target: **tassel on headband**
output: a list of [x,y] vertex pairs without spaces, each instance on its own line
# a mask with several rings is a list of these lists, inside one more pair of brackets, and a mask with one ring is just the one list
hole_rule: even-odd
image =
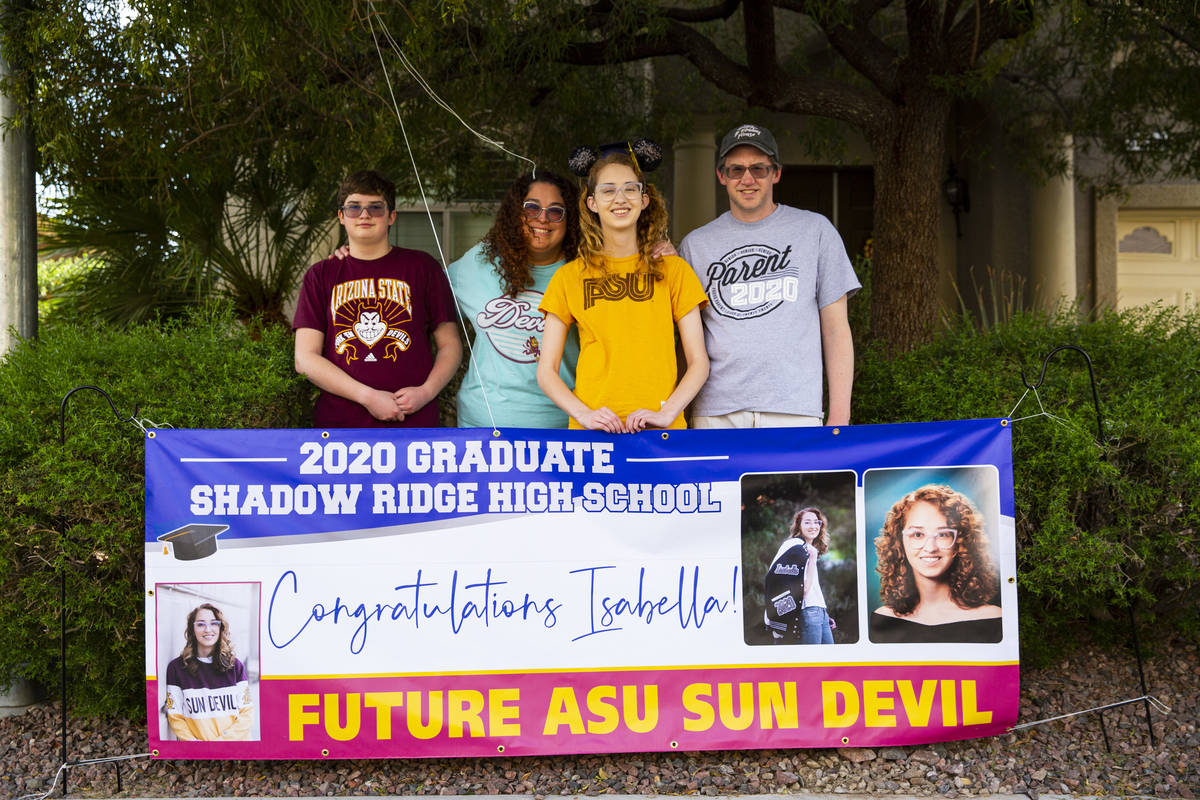
[[592,167],[602,156],[615,152],[628,153],[632,158],[637,170],[642,173],[651,172],[659,167],[663,160],[663,149],[656,143],[643,137],[635,140],[602,145],[598,150],[586,145],[578,146],[568,157],[568,167],[572,173],[580,177],[586,177]]

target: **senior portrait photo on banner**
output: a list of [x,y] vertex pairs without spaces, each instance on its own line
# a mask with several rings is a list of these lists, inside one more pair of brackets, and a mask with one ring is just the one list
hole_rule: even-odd
[[750,645],[842,644],[859,641],[855,498],[856,476],[850,471],[799,473],[749,474],[741,477],[741,548],[744,639]]
[[157,688],[158,727],[162,740],[195,741],[256,741],[260,740],[259,687],[259,643],[260,585],[255,582],[233,582],[225,583],[162,583],[154,587],[158,675]]
[[999,642],[1003,635],[997,548],[999,519],[998,475],[993,467],[972,467],[870,470],[864,477],[866,528],[865,550],[868,562],[869,640],[880,643]]

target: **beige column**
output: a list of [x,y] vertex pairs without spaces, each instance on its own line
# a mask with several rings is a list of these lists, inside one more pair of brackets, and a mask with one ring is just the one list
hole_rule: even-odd
[[715,132],[711,127],[699,126],[688,136],[677,140],[674,149],[674,196],[671,211],[671,238],[676,245],[689,233],[713,220],[716,215],[716,180],[715,165],[716,149]]
[[1069,135],[1062,142],[1062,152],[1067,161],[1066,175],[1054,177],[1041,186],[1033,189],[1030,206],[1030,282],[1033,289],[1035,306],[1051,312],[1062,302],[1073,303],[1077,297],[1076,272],[1076,252],[1073,162],[1073,141]]

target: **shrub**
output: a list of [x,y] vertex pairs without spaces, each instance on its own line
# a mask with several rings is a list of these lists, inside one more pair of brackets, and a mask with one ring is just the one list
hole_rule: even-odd
[[1031,392],[1016,411],[1013,432],[1016,525],[1023,650],[1036,659],[1082,619],[1124,619],[1131,603],[1144,623],[1171,624],[1194,635],[1200,627],[1194,592],[1200,584],[1200,426],[1194,410],[1200,405],[1200,314],[1154,308],[1120,313],[1107,312],[1084,322],[1068,311],[1054,316],[1020,314],[981,333],[966,321],[953,325],[930,345],[889,361],[871,348],[859,354],[853,420],[862,423],[1006,416],[1025,393],[1019,370],[1035,383],[1045,355],[1060,344],[1075,344],[1089,353],[1094,364],[1104,429],[1103,445],[1099,444],[1085,359],[1068,350],[1054,356],[1038,394],[1053,417],[1019,418],[1040,411]]
[[103,398],[94,392],[76,392],[68,405],[66,446],[59,445],[59,402],[72,387],[91,383],[109,392],[122,416],[128,414],[177,427],[223,428],[300,426],[312,405],[309,385],[293,372],[291,333],[282,326],[259,327],[237,324],[229,313],[209,311],[179,323],[146,324],[123,330],[45,325],[40,340],[22,342],[0,362],[0,574],[0,677],[22,675],[55,687],[58,681],[58,570],[65,569],[68,581],[70,706],[83,712],[136,714],[144,705],[143,642],[143,436],[135,426],[118,422]]

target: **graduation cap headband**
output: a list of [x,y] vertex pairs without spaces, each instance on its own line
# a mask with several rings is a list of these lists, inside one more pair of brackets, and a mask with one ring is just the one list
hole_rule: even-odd
[[663,158],[662,148],[656,143],[643,137],[635,140],[601,145],[598,149],[585,145],[578,146],[568,157],[568,167],[572,173],[585,179],[593,165],[604,156],[614,153],[625,153],[631,157],[638,171],[642,173],[651,172],[661,165]]

